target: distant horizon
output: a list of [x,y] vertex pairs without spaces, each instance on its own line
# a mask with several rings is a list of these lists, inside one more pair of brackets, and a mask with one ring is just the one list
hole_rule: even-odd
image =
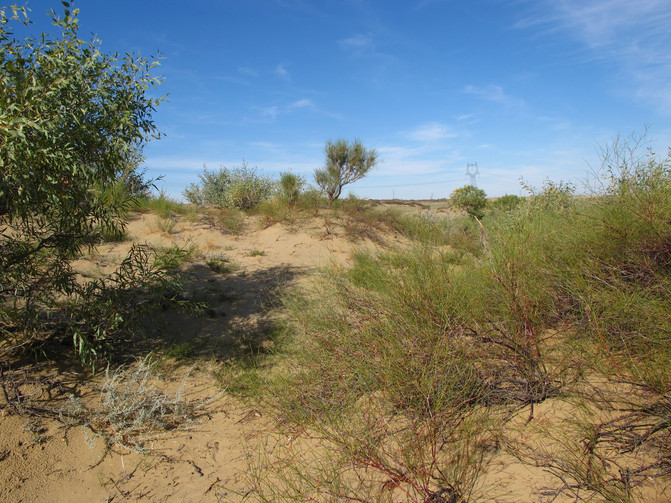
[[[177,200],[188,185],[197,181],[204,165],[235,167],[245,161],[272,176],[291,170],[311,183],[314,170],[323,166],[325,141],[338,138],[357,139],[378,151],[381,163],[369,176],[345,188],[362,198],[415,200],[448,197],[453,190],[469,183],[466,164],[478,162],[477,185],[492,197],[508,194],[525,195],[519,180],[538,188],[546,179],[580,184],[600,163],[597,150],[617,136],[643,132],[649,124],[650,147],[664,157],[671,142],[671,2],[663,0],[544,0],[451,2],[447,0],[345,0],[338,2],[295,0],[198,1],[188,5],[172,0],[154,2],[78,0],[81,38],[97,33],[103,53],[162,55],[155,75],[163,75],[164,83],[151,95],[167,97],[152,117],[164,137],[144,149],[148,177],[164,176],[158,187]],[[58,0],[26,0],[33,24],[24,30],[30,33],[54,32],[45,13],[50,9],[63,11]]]

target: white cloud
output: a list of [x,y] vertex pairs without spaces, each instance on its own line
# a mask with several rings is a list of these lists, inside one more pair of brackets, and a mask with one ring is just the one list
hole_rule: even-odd
[[311,99],[303,98],[288,105],[288,109],[301,109],[308,108],[313,109],[316,107],[315,106]]
[[373,38],[369,35],[358,34],[351,37],[344,39],[339,40],[338,43],[343,49],[350,50],[357,52],[371,51],[374,47]]
[[424,124],[423,124],[405,134],[406,138],[410,139],[410,140],[424,143],[447,139],[448,138],[454,138],[458,136],[457,134],[453,132],[449,126],[438,122],[429,122]]
[[257,77],[259,72],[254,69],[247,67],[240,67],[239,69],[238,67],[238,72],[244,75],[246,75],[252,77]]
[[270,106],[272,107],[258,107],[258,109],[260,113],[263,118],[271,120],[275,120],[280,113],[279,107],[275,106]]

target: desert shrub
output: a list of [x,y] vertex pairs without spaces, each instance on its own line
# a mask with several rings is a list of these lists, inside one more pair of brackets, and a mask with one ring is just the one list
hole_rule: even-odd
[[190,184],[183,192],[184,197],[191,203],[201,205],[213,205],[233,209],[247,210],[255,207],[262,201],[270,198],[276,191],[277,183],[268,176],[260,174],[257,167],[250,167],[244,160],[242,165],[230,170],[223,166],[217,171],[210,171],[205,167],[203,173],[199,175],[201,182],[197,184]]
[[235,234],[241,233],[245,227],[243,216],[239,210],[224,208],[207,208],[205,211],[205,220],[212,226],[224,232]]
[[291,173],[282,173],[279,182],[280,196],[289,206],[294,206],[298,200],[302,192],[305,185],[305,179],[298,175]]
[[451,205],[464,211],[471,216],[481,219],[484,215],[484,211],[483,211],[487,204],[486,194],[483,190],[471,185],[468,185],[457,189],[451,194],[450,199]]
[[493,209],[503,211],[511,211],[517,208],[523,200],[519,196],[506,194],[506,195],[500,197],[493,201],[490,205]]
[[155,384],[160,378],[157,368],[157,360],[151,355],[139,360],[132,365],[106,369],[104,380],[100,390],[98,405],[88,405],[74,395],[70,395],[70,399],[58,412],[62,421],[69,426],[82,425],[87,433],[87,440],[92,448],[95,439],[102,439],[105,447],[99,462],[114,446],[142,453],[151,453],[151,442],[167,432],[188,427],[202,414],[204,409],[217,395],[204,400],[190,400],[185,397],[185,388],[190,372],[183,378],[181,384],[175,393],[169,393],[157,388]]
[[319,190],[312,188],[303,191],[298,199],[296,207],[301,210],[311,212],[316,215],[322,209],[328,206],[328,203]]
[[[297,332],[290,373],[271,386],[273,404],[291,429],[319,439],[323,452],[286,452],[286,459],[302,460],[289,473],[276,478],[305,499],[316,493],[369,501],[383,498],[384,491],[399,491],[407,501],[434,501],[436,493],[477,497],[478,476],[496,436],[492,433],[520,406],[527,406],[532,420],[535,404],[560,395],[583,375],[586,368],[637,390],[597,399],[609,421],[593,418],[574,423],[573,439],[554,443],[544,458],[531,458],[562,479],[556,492],[636,499],[636,486],[657,479],[668,482],[669,424],[671,337],[671,288],[671,169],[669,159],[644,158],[633,164],[617,158],[605,160],[605,181],[600,193],[589,198],[575,197],[572,184],[545,182],[512,211],[497,212],[486,220],[487,246],[470,253],[455,230],[465,224],[477,244],[480,226],[471,218],[435,221],[413,217],[388,219],[409,235],[420,235],[427,244],[407,251],[357,252],[350,268],[325,275],[306,301],[291,303]],[[461,448],[440,426],[448,425],[469,441],[469,456],[458,459],[451,456]],[[596,397],[587,393],[588,406],[594,408]],[[470,427],[472,420],[489,426],[480,429]],[[643,461],[634,456],[640,450],[650,457]],[[310,462],[317,457],[331,461],[317,464]],[[272,494],[268,484],[258,491]],[[451,244],[439,250],[432,243]]]

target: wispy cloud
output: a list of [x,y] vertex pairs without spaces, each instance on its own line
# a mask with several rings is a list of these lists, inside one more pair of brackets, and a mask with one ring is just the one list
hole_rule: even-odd
[[331,113],[320,108],[310,98],[302,98],[295,101],[281,105],[276,105],[265,107],[259,106],[253,107],[260,115],[261,121],[270,122],[275,121],[279,116],[306,111],[330,117],[336,119],[342,119],[342,117],[338,114]]
[[359,55],[368,54],[372,53],[374,51],[375,47],[374,41],[371,35],[358,34],[351,37],[339,40],[338,43],[340,47]]
[[437,122],[429,122],[420,125],[414,129],[405,133],[405,137],[413,141],[425,143],[448,139],[449,138],[454,138],[458,136],[450,127],[445,124]]
[[278,64],[276,68],[274,69],[274,73],[281,78],[285,80],[290,80],[290,75],[287,69],[282,64]]
[[466,86],[463,91],[465,93],[474,95],[482,99],[496,103],[508,107],[519,106],[524,104],[523,100],[510,96],[504,92],[501,86],[491,84],[483,87],[471,85]]
[[352,59],[364,61],[366,70],[373,80],[378,80],[387,75],[390,68],[398,61],[394,55],[379,48],[379,42],[372,34],[357,34],[337,41],[342,50],[348,53]]
[[315,105],[311,99],[303,98],[292,103],[287,106],[288,110],[305,109],[316,109]]
[[258,71],[252,68],[248,67],[240,67],[239,69],[238,67],[238,72],[244,75],[252,77],[258,77]]
[[666,0],[563,0],[546,0],[535,5],[537,7],[516,23],[517,28],[536,30],[542,35],[553,36],[569,36],[578,42],[590,53],[591,57],[615,62],[628,78],[621,81],[635,83],[635,96],[655,103],[671,110],[671,28],[671,3]]

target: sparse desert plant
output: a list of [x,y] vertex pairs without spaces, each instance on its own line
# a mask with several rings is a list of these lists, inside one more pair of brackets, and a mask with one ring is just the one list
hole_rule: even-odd
[[209,268],[213,271],[220,274],[226,274],[235,271],[237,268],[228,258],[221,254],[219,255],[213,255],[206,257],[206,263]]
[[238,234],[242,232],[245,226],[245,223],[239,210],[234,210],[226,208],[206,208],[204,211],[206,221],[212,226],[224,232],[234,234]]
[[378,162],[377,152],[373,149],[366,149],[360,141],[356,140],[350,145],[347,140],[341,139],[334,142],[330,140],[325,145],[326,164],[324,168],[315,170],[315,182],[331,202],[337,200],[341,195],[344,186],[365,177]]
[[196,401],[185,399],[184,390],[191,371],[187,373],[177,391],[172,395],[156,388],[155,383],[158,379],[155,369],[157,360],[150,355],[127,367],[107,368],[104,382],[101,388],[99,404],[97,408],[87,407],[73,395],[60,411],[61,416],[70,424],[82,424],[86,430],[93,433],[88,438],[92,446],[95,438],[101,438],[105,444],[103,456],[112,448],[116,446],[143,453],[150,452],[151,448],[146,444],[169,431],[189,426],[199,417],[203,408],[218,396]]
[[304,191],[300,196],[297,203],[297,207],[302,210],[310,212],[317,216],[318,212],[327,205],[326,201],[319,190],[312,188]]

